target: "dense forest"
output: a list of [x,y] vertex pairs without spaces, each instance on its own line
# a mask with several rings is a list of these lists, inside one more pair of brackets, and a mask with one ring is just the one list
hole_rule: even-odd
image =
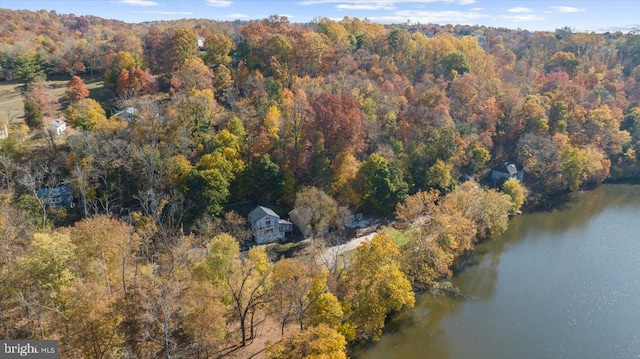
[[[556,195],[600,182],[640,177],[640,35],[633,33],[575,33],[569,27],[546,33],[476,26],[428,25],[382,25],[351,17],[338,21],[323,18],[297,25],[278,15],[254,22],[218,22],[200,19],[131,24],[95,17],[0,9],[0,85],[20,91],[21,112],[2,117],[0,148],[0,338],[57,338],[64,358],[206,358],[249,355],[242,350],[261,337],[270,322],[278,333],[265,345],[268,358],[285,358],[321,355],[344,359],[349,345],[379,339],[388,315],[414,304],[414,291],[450,291],[448,281],[457,260],[479,241],[506,230],[509,216],[528,206],[544,204]],[[273,246],[253,246],[244,211],[237,204],[265,205],[284,215],[294,208],[305,214],[312,238],[292,256]],[[343,221],[350,211],[393,219],[394,234],[379,234],[345,258],[318,262],[318,254],[350,237]],[[491,182],[490,170],[510,160],[524,167],[524,181]],[[52,203],[48,195],[64,189],[74,193],[69,204]],[[62,118],[71,127],[60,136],[51,130],[51,119]],[[56,92],[55,81],[64,82],[64,93]]]

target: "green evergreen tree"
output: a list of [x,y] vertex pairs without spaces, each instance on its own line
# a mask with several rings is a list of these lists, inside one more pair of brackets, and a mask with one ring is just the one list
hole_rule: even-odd
[[25,122],[30,129],[35,129],[42,126],[43,122],[43,114],[36,101],[31,98],[27,98],[24,103],[24,118]]
[[408,186],[403,178],[401,170],[384,158],[377,154],[373,154],[362,164],[356,178],[356,187],[361,196],[364,206],[381,213],[386,214],[391,213],[395,208],[397,203],[402,201],[408,192]]

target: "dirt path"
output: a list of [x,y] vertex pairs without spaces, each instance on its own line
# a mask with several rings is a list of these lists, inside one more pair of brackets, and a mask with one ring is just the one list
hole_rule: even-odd
[[346,243],[335,246],[330,247],[325,249],[320,256],[319,261],[323,264],[330,268],[334,265],[337,258],[342,254],[352,250],[360,246],[364,242],[369,240],[374,237],[378,233],[374,232],[368,234],[364,236],[358,237]]

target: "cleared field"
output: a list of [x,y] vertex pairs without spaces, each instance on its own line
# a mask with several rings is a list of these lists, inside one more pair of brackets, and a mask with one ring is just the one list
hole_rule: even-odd
[[[24,98],[21,92],[22,83],[10,82],[0,82],[0,123],[17,123],[22,122],[24,113],[23,108],[23,102]],[[103,80],[97,79],[84,79],[86,85],[90,92],[90,97],[98,101],[103,105],[109,101],[110,97],[109,91],[104,88]],[[60,104],[60,111],[69,103],[65,95],[66,85],[69,80],[57,80],[55,81],[46,81],[50,87],[53,95],[57,97]]]
[[0,123],[9,123],[14,120],[23,116],[23,98],[20,91],[21,84],[11,83],[0,83]]

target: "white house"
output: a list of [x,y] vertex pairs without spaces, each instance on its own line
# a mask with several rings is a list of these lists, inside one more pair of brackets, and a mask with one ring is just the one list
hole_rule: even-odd
[[197,40],[197,44],[198,50],[204,50],[205,42],[206,39],[203,37],[198,35]]
[[276,242],[280,242],[285,238],[285,234],[292,231],[293,225],[291,222],[281,219],[279,215],[269,208],[258,206],[249,213],[248,217],[253,235],[257,244],[263,244]]
[[56,135],[60,135],[65,131],[66,131],[67,126],[66,122],[61,119],[56,119],[49,124],[48,129],[50,131],[54,134]]
[[9,135],[8,129],[6,124],[2,124],[2,126],[0,126],[0,139],[3,139],[1,140],[8,138],[8,133]]

